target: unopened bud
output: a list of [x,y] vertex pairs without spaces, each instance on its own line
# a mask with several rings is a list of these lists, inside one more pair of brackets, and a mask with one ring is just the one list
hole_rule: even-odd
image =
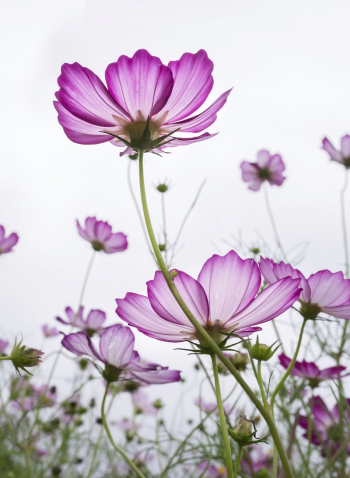
[[153,402],[153,406],[157,409],[159,409],[163,408],[163,404],[161,400],[159,399]]
[[22,340],[19,344],[15,344],[13,349],[9,358],[12,362],[17,372],[19,373],[19,368],[30,374],[25,367],[34,367],[42,363],[41,357],[44,353],[36,349],[32,348],[22,345]]
[[264,344],[260,344],[259,342],[259,338],[257,336],[257,340],[256,342],[251,348],[251,354],[252,358],[261,361],[267,361],[272,357],[279,347],[280,345],[276,346],[278,347],[273,348],[276,343],[275,341],[271,346],[269,346]]

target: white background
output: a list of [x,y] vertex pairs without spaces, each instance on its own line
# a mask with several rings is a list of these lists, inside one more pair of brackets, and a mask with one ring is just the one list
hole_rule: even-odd
[[[127,252],[110,256],[100,254],[96,259],[88,285],[84,303],[87,308],[101,308],[107,312],[109,325],[115,322],[115,299],[129,291],[145,293],[145,282],[153,277],[154,265],[148,253],[126,183],[128,159],[118,157],[119,150],[111,145],[83,146],[69,142],[58,123],[52,103],[62,63],[76,61],[90,68],[103,79],[105,68],[123,54],[131,56],[138,48],[145,48],[165,62],[177,59],[184,53],[205,49],[215,64],[214,74],[215,84],[207,105],[228,88],[235,88],[210,131],[221,133],[210,141],[175,149],[163,158],[147,155],[146,175],[151,212],[155,226],[161,226],[160,199],[152,184],[167,177],[175,184],[167,197],[169,233],[173,237],[202,180],[207,177],[207,183],[182,237],[183,248],[177,259],[176,267],[196,276],[205,260],[218,250],[223,253],[230,249],[221,241],[241,230],[247,243],[254,243],[258,230],[273,244],[273,238],[262,194],[249,191],[241,179],[239,165],[242,159],[254,160],[257,150],[264,148],[281,154],[287,166],[287,180],[282,188],[270,188],[270,196],[280,234],[286,249],[304,240],[310,241],[307,258],[300,267],[307,274],[326,268],[335,271],[342,268],[344,260],[340,221],[339,192],[343,184],[344,168],[329,161],[328,155],[319,148],[325,134],[337,145],[342,135],[350,132],[349,2],[344,0],[248,1],[200,0],[194,1],[134,0],[46,1],[23,1],[2,4],[0,19],[1,76],[0,81],[1,126],[0,221],[8,232],[17,231],[21,238],[13,253],[0,258],[1,337],[12,340],[21,333],[30,346],[42,346],[41,324],[55,324],[54,318],[68,305],[76,307],[84,274],[91,254],[90,246],[78,236],[74,221],[92,215],[110,222],[115,229],[127,233],[130,246]],[[137,334],[136,347],[147,359],[184,370],[187,377],[192,363],[185,352],[173,351],[173,346]],[[275,340],[271,326],[267,324],[262,335],[267,343]],[[57,375],[63,379],[69,375],[67,364],[62,360]],[[177,384],[163,388],[164,396],[177,394]],[[58,345],[58,338],[44,343],[46,353]],[[296,339],[287,326],[283,330],[287,341]],[[137,166],[133,164],[134,185],[137,191]]]

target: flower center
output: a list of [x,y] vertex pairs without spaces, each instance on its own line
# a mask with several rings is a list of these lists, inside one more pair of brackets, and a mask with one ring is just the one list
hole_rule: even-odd
[[91,244],[93,248],[95,251],[99,251],[104,250],[104,244],[99,241],[95,240],[96,241],[92,241]]
[[350,169],[350,157],[345,158],[343,159],[343,163],[346,169]]
[[306,319],[314,320],[317,316],[321,310],[321,308],[316,304],[307,303],[300,301],[301,305],[301,309],[300,311],[302,316]]
[[258,175],[261,180],[264,181],[269,179],[271,175],[270,170],[267,168],[260,168],[258,172]]

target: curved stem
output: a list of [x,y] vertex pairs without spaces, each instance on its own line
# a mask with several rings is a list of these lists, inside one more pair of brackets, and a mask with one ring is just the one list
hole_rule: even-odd
[[346,169],[345,172],[344,184],[340,194],[341,210],[341,217],[343,236],[344,245],[345,259],[345,277],[349,279],[349,259],[348,238],[345,214],[345,193],[347,189],[348,185],[349,171],[350,170]]
[[286,254],[283,248],[282,244],[276,225],[272,211],[269,200],[267,187],[264,187],[265,200],[268,213],[272,227],[275,237],[278,246],[282,254],[284,260],[288,259],[287,258]]
[[275,399],[277,395],[281,389],[286,380],[290,374],[295,364],[300,348],[302,340],[302,338],[307,319],[304,319],[303,322],[300,332],[298,341],[296,349],[293,357],[290,364],[282,378],[276,387],[271,397],[271,408],[273,412],[273,410]]
[[242,452],[243,448],[244,447],[240,446],[239,445],[238,452],[236,460],[235,468],[233,478],[237,478],[238,474],[238,472],[242,456]]
[[114,441],[109,428],[106,419],[105,410],[105,403],[108,391],[109,386],[108,382],[106,388],[104,395],[101,408],[101,416],[103,425],[105,429],[110,442],[115,450],[123,457],[126,462],[136,474],[139,478],[146,478],[143,474],[129,458],[125,453]]
[[165,262],[168,268],[168,256],[167,258],[168,252],[168,244],[166,226],[166,221],[165,202],[165,194],[163,193],[162,192],[161,197],[162,214],[163,222],[163,231],[165,250],[164,252]]
[[171,292],[179,305],[196,330],[198,334],[207,344],[213,353],[217,355],[243,389],[264,418],[270,430],[270,432],[276,444],[287,478],[293,478],[292,470],[288,459],[285,452],[275,424],[273,420],[253,391],[244,380],[236,369],[206,331],[199,323],[186,304],[179,293],[167,269],[157,243],[154,233],[149,213],[146,196],[144,180],[143,163],[143,151],[139,151],[139,166],[140,188],[142,204],[146,225],[152,246],[160,268]]
[[227,474],[227,478],[231,478],[233,473],[232,464],[232,455],[230,445],[229,437],[227,429],[226,420],[221,394],[219,377],[217,364],[216,360],[216,356],[213,353],[212,357],[211,355],[214,375],[215,387],[215,391],[217,400],[220,422],[222,431],[222,435],[224,443],[226,462]]

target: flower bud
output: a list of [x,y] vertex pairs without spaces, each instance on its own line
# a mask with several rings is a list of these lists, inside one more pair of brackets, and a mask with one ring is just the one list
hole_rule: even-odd
[[130,160],[137,160],[138,158],[138,153],[134,153],[136,154],[128,155]]
[[164,183],[160,184],[155,188],[161,193],[164,193],[168,191],[169,187]]
[[256,432],[255,426],[253,420],[248,420],[245,415],[241,415],[241,416],[235,429],[228,429],[228,432],[231,437],[235,441],[242,447],[262,442],[266,442],[266,437],[260,439],[255,436]]
[[161,252],[165,252],[166,250],[166,244],[158,244],[159,249]]
[[36,349],[32,348],[22,345],[22,340],[19,344],[15,344],[9,358],[12,362],[17,372],[19,373],[19,368],[30,374],[25,367],[34,367],[42,363],[41,357],[44,353]]
[[156,409],[160,409],[163,408],[163,404],[161,400],[159,398],[157,401],[156,399],[153,403],[153,405]]
[[259,338],[257,337],[256,343],[252,346],[250,351],[251,353],[251,357],[254,359],[261,361],[267,361],[272,357],[279,347],[280,345],[273,349],[273,348],[276,343],[275,341],[271,346],[268,346],[264,344],[260,344],[259,342]]

